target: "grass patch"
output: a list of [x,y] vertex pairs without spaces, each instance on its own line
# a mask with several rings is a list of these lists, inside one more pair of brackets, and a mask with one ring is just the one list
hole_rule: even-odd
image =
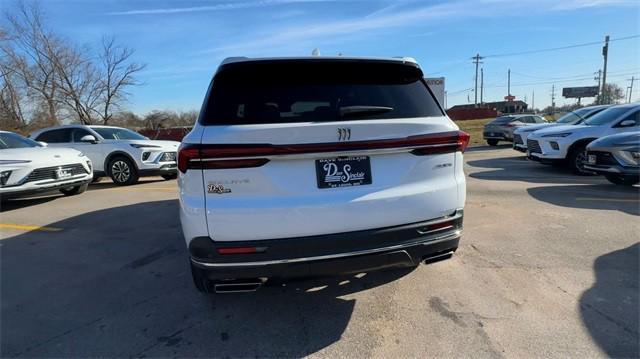
[[458,121],[454,121],[459,127],[463,131],[469,133],[471,137],[469,146],[487,145],[483,139],[483,127],[489,122],[496,118],[488,118],[486,119],[466,120]]

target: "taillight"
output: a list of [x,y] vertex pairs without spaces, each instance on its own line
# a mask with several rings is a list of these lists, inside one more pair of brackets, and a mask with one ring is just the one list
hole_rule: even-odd
[[329,152],[343,152],[382,149],[405,148],[416,155],[438,154],[456,152],[464,152],[468,145],[470,138],[468,133],[461,131],[450,131],[450,132],[416,135],[404,138],[363,141],[275,145],[269,144],[182,144],[178,153],[178,169],[184,173],[189,169],[221,169],[259,167],[270,161],[267,157]]
[[217,249],[218,254],[222,255],[237,254],[244,254],[261,253],[266,251],[266,247],[225,247],[221,248]]
[[[207,145],[189,144],[181,144],[178,154],[178,169],[185,174],[188,169],[221,169],[244,168],[259,167],[269,162],[269,159],[263,158],[237,159],[217,159],[220,155],[219,151]],[[226,156],[233,157],[233,153],[227,153]]]
[[436,134],[426,141],[424,145],[414,149],[411,153],[415,155],[420,155],[439,154],[457,152],[465,152],[470,140],[470,135],[463,131],[455,131],[444,133]]

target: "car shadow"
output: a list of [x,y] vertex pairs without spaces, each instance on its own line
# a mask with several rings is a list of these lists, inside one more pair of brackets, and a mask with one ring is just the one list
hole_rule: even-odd
[[640,358],[639,340],[639,327],[640,313],[639,292],[640,244],[637,243],[629,247],[600,256],[594,261],[594,269],[596,280],[593,286],[582,294],[579,301],[579,307],[582,320],[588,331],[597,344],[609,357],[618,358]]
[[[524,156],[510,156],[476,160],[467,161],[466,165],[473,168],[467,176],[475,179],[499,181],[521,181],[533,183],[582,183],[586,184],[601,183],[608,183],[604,177],[598,176],[581,176],[575,175],[568,169],[562,166],[547,165],[529,160]],[[475,171],[474,168],[493,169],[489,171]]]
[[[123,186],[115,185],[111,180],[107,179],[103,179],[99,182],[94,182],[89,185],[88,190],[97,190],[118,188],[122,188]],[[170,182],[174,180],[165,180],[161,177],[155,178],[157,177],[150,177],[148,178],[140,178],[139,182],[132,185],[125,186],[123,187],[131,187],[135,188],[136,186],[153,183],[162,182]]]
[[555,205],[571,208],[608,210],[615,210],[640,217],[640,187],[634,186],[617,186],[608,182],[604,184],[586,185],[573,185],[545,186],[529,188],[526,191],[535,199]]
[[20,197],[5,199],[0,199],[0,212],[6,212],[31,206],[47,203],[61,197],[64,197],[64,195],[56,191],[57,192],[45,193],[32,196]]
[[62,230],[57,232],[28,232],[1,240],[0,265],[0,300],[2,320],[0,324],[0,356],[59,357],[125,357],[173,357],[296,357],[309,355],[339,341],[352,316],[356,300],[342,296],[383,285],[408,274],[411,270],[395,270],[343,277],[304,281],[268,286],[254,293],[209,295],[199,294],[193,285],[178,216],[178,203],[175,199],[137,204],[94,211],[49,224]]

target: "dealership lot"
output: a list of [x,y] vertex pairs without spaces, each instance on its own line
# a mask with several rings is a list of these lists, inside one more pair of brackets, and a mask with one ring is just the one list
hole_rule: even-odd
[[640,215],[639,188],[611,186],[603,177],[578,177],[560,169],[531,162],[507,147],[495,149],[474,149],[465,154],[468,192],[465,213],[465,230],[460,247],[453,259],[408,271],[394,271],[298,282],[264,288],[255,293],[202,296],[193,287],[179,222],[176,181],[148,179],[135,186],[117,187],[106,181],[92,185],[87,193],[73,197],[52,196],[4,203],[0,223],[1,315],[1,356],[125,356],[148,357],[167,356],[274,357],[311,355],[335,357],[447,356],[518,357],[547,356],[638,356],[638,287]]

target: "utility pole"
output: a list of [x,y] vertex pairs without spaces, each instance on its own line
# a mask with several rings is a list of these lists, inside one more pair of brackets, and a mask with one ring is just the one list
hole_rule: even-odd
[[480,103],[483,104],[483,68],[481,68],[481,76],[480,93]]
[[555,112],[555,85],[552,85],[551,98],[551,100],[552,116]]
[[635,79],[632,75],[632,78],[628,80],[631,82],[629,89],[628,104],[629,102],[630,104],[632,97],[633,86]]
[[477,108],[478,90],[478,65],[483,63],[479,61],[484,58],[479,55],[478,53],[476,56],[472,57],[473,62],[475,65],[475,89],[474,93],[475,97],[474,103]]
[[608,95],[606,92],[606,85],[607,65],[608,55],[609,39],[609,35],[605,35],[605,44],[602,49],[602,52],[604,60],[603,70],[602,77],[602,89],[601,93],[603,97],[603,104],[609,104]]
[[532,106],[531,104],[532,109],[534,112],[535,114],[535,92],[533,89],[532,94]]
[[598,70],[598,72],[593,74],[597,74],[597,77],[594,77],[594,80],[597,80],[598,84],[598,94],[597,101],[596,103],[600,104],[602,100],[601,97],[601,84],[602,70]]
[[510,89],[510,69],[508,69],[508,96],[511,96]]

